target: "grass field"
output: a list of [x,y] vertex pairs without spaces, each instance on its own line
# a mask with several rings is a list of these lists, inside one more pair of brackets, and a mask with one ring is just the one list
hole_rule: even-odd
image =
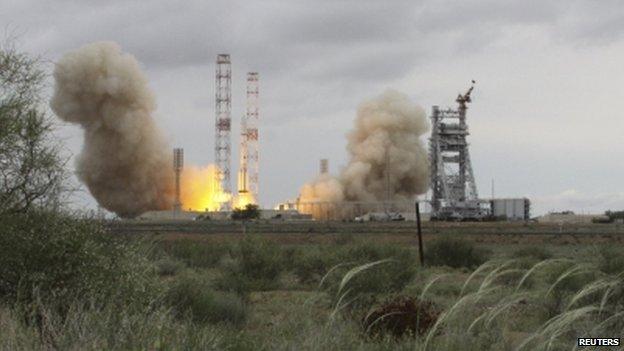
[[106,237],[118,238],[119,245],[136,245],[145,265],[144,274],[154,280],[131,290],[152,291],[144,308],[133,303],[71,306],[61,318],[45,303],[36,323],[20,323],[21,310],[6,304],[0,310],[0,346],[6,349],[139,349],[330,350],[573,350],[578,337],[621,337],[624,333],[624,226],[612,225],[553,225],[497,223],[425,223],[424,230],[426,267],[419,266],[414,223],[246,223],[188,222],[114,222],[101,229]]

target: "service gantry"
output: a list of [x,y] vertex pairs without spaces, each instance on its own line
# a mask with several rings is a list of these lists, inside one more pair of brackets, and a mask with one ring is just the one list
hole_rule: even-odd
[[474,79],[472,85],[465,94],[459,94],[455,100],[458,104],[457,110],[451,109],[442,110],[437,106],[433,106],[431,119],[432,123],[432,131],[430,141],[430,153],[431,175],[430,184],[432,192],[431,202],[432,212],[430,217],[434,220],[479,220],[487,215],[487,209],[482,206],[482,201],[479,200],[469,153],[467,138],[469,134],[466,119],[467,104],[471,102],[471,94],[474,88]]
[[220,190],[224,192],[226,196],[223,196],[224,201],[220,205],[220,210],[228,210],[231,206],[231,183],[230,178],[231,150],[231,78],[232,74],[231,69],[230,54],[219,54],[216,61],[215,90],[215,162],[218,170],[215,173],[215,177],[213,193],[218,191],[217,185],[220,185]]
[[246,112],[241,121],[241,137],[238,188],[239,193],[250,193],[253,201],[258,204],[259,184],[259,154],[258,135],[259,113],[259,81],[257,72],[247,72],[246,108]]

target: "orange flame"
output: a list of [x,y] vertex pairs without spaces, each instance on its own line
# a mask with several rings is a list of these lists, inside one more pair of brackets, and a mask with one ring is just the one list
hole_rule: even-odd
[[181,197],[182,207],[187,210],[200,211],[215,211],[219,210],[221,203],[230,201],[230,196],[224,192],[220,184],[216,179],[217,166],[213,165],[209,165],[204,167],[191,166],[185,167],[182,173],[181,186]]
[[256,202],[251,192],[243,191],[245,192],[239,192],[234,202],[234,208],[244,209],[245,208],[247,204],[255,204]]

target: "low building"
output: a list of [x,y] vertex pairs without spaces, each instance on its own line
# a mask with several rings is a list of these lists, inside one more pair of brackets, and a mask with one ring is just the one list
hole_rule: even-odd
[[537,220],[540,223],[570,224],[588,224],[593,223],[594,218],[598,217],[601,215],[591,214],[576,214],[571,211],[564,211],[562,212],[551,212],[545,215],[538,217]]
[[492,218],[512,221],[525,220],[530,220],[530,202],[528,198],[502,198],[500,199],[494,199],[490,201],[491,207]]

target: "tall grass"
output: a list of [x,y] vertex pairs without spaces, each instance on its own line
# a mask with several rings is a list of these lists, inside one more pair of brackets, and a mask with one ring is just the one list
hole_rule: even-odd
[[[541,350],[574,349],[577,337],[618,336],[624,329],[624,274],[617,276],[608,276],[600,273],[598,267],[566,260],[551,260],[539,261],[531,267],[525,269],[519,260],[496,261],[488,262],[479,267],[461,283],[465,288],[456,298],[448,301],[439,318],[423,337],[415,339],[415,350]],[[377,261],[352,268],[339,283],[337,301],[330,316],[332,326],[354,300],[349,300],[349,283],[358,276],[385,263],[385,261]],[[432,276],[429,282],[422,282],[425,286],[418,299],[426,302],[428,292],[441,281],[440,276]],[[530,287],[523,284],[530,275],[538,276],[540,284]],[[554,301],[558,307],[555,313],[550,313],[548,305]]]
[[[624,274],[620,268],[621,253],[610,251],[582,260],[551,257],[550,251],[528,248],[511,253],[510,258],[486,261],[487,255],[471,244],[444,238],[429,245],[427,259],[435,265],[419,268],[413,248],[346,241],[338,245],[285,248],[259,237],[249,237],[237,243],[211,247],[204,242],[183,241],[165,248],[166,256],[153,256],[145,245],[109,236],[97,223],[60,215],[33,214],[0,219],[0,349],[135,350],[199,349],[214,350],[326,350],[330,349],[387,350],[573,350],[578,336],[594,337],[619,336],[624,330]],[[387,314],[397,315],[405,312],[397,301],[412,301],[417,324],[424,318],[417,312],[426,306],[431,307],[427,322],[405,330],[418,332],[393,333]],[[301,291],[255,292],[282,288],[282,280],[297,280]],[[307,303],[288,306],[285,297],[291,294],[310,294]],[[375,329],[375,338],[366,335],[372,324]],[[375,315],[374,320],[365,323],[367,315]],[[271,306],[271,296],[278,296]]]

